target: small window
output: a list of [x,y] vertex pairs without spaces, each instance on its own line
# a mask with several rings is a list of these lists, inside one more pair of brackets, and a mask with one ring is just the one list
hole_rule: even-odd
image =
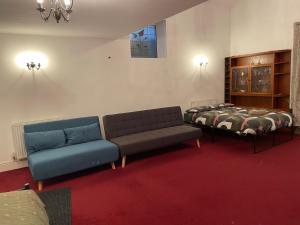
[[134,58],[157,58],[157,37],[156,26],[154,25],[150,25],[140,30],[132,33],[130,36],[131,52],[131,57]]

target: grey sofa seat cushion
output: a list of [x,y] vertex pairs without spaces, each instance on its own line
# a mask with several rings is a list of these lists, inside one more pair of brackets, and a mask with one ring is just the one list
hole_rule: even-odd
[[202,133],[201,129],[196,128],[186,125],[176,126],[170,127],[154,130],[138,133],[126,135],[124,136],[111,139],[112,142],[118,145],[120,150],[121,156],[134,154],[158,148],[165,147],[170,145],[179,143],[187,140],[196,139],[201,137]]

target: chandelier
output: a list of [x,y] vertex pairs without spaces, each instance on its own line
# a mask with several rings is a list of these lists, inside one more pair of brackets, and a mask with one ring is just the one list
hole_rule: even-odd
[[[41,16],[43,20],[47,22],[52,14],[55,19],[57,23],[59,23],[61,18],[63,18],[65,22],[69,22],[70,20],[70,14],[72,13],[73,1],[74,0],[37,0],[38,7],[37,9],[40,13]],[[48,1],[50,4],[50,6],[48,10],[44,7],[44,1]]]

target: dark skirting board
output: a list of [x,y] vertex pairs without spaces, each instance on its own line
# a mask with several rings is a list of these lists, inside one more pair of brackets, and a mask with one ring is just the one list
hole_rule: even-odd
[[66,188],[61,188],[63,189],[58,189],[44,192],[38,193],[39,196],[46,206],[46,210],[49,218],[49,221],[50,225],[71,225],[71,193],[70,189]]

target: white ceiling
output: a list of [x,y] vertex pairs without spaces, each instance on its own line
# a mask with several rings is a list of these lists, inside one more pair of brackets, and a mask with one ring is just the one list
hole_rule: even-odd
[[57,24],[53,17],[47,24],[40,18],[39,13],[36,9],[36,0],[0,0],[0,33],[26,34],[43,35],[70,36],[86,36],[108,38],[117,38],[127,34],[149,24],[158,22],[173,15],[206,1],[207,0],[74,0],[73,12],[71,18],[71,22],[67,24],[63,22]]

